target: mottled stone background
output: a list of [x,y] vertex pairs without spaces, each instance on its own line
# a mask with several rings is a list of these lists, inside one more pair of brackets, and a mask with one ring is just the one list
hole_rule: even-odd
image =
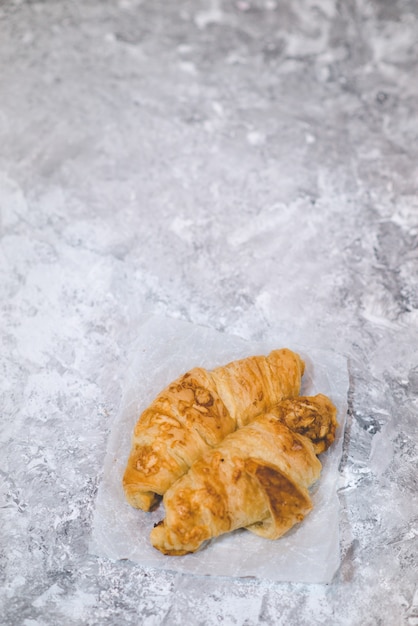
[[[8,626],[140,624],[145,625],[284,625],[317,624],[414,626],[418,624],[417,424],[418,362],[418,3],[414,0],[276,0],[201,1],[123,0],[115,1],[0,0],[0,244],[1,430],[0,479],[1,621]],[[102,469],[108,434],[119,404],[121,383],[137,319],[145,312],[166,315],[256,340],[285,327],[291,338],[310,330],[313,344],[348,355],[351,383],[340,492],[342,565],[332,584],[310,586],[235,579],[198,578],[95,558],[87,553],[95,494]]]

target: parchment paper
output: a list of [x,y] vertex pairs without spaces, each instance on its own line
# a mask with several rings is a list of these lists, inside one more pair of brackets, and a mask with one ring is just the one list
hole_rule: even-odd
[[[129,559],[142,565],[201,575],[212,575],[238,577],[254,577],[278,581],[319,583],[331,581],[340,561],[338,524],[339,516],[339,501],[336,493],[344,425],[347,407],[348,376],[346,358],[331,351],[311,349],[306,345],[289,345],[285,337],[273,337],[257,342],[250,342],[241,338],[173,319],[151,317],[138,328],[138,339],[131,347],[129,356],[131,364],[124,377],[123,398],[109,437],[103,476],[97,494],[90,547],[90,553],[114,559]],[[323,467],[321,477],[312,490],[314,509],[300,524],[278,540],[272,541],[258,537],[248,531],[240,530],[213,540],[197,553],[180,557],[164,556],[151,546],[148,536],[154,524],[165,516],[162,506],[151,514],[134,509],[125,501],[121,481],[129,452],[133,427],[140,413],[162,389],[174,379],[194,366],[212,368],[238,358],[259,354],[268,354],[272,349],[287,347],[296,351],[304,358],[306,366],[301,393],[312,395],[320,392],[329,396],[337,407],[339,426],[336,439],[330,450],[320,456]]]

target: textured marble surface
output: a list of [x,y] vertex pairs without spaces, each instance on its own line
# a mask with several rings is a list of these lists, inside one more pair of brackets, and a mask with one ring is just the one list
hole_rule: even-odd
[[[0,603],[2,624],[30,626],[63,624],[232,625],[319,624],[418,625],[417,441],[418,437],[418,244],[418,6],[414,0],[325,0],[189,1],[135,0],[71,2],[0,1],[0,298],[1,308]],[[348,356],[350,376],[349,409],[340,474],[341,567],[330,585],[313,585],[195,577],[94,557],[88,551],[93,508],[111,424],[118,409],[130,345],[136,338],[136,321],[146,312],[182,319],[257,341],[279,330],[293,340],[310,331],[313,344]]]

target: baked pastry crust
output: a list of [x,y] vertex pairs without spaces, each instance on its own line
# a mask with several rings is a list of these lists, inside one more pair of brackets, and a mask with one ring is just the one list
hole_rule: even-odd
[[309,438],[313,444],[315,452],[318,455],[328,449],[335,439],[336,429],[338,425],[336,408],[329,398],[321,393],[314,396],[300,396],[296,398],[284,400],[269,411],[286,424],[290,429]]
[[255,356],[235,361],[211,371],[201,368],[194,368],[176,380],[163,390],[141,415],[134,429],[131,451],[123,479],[123,485],[126,497],[132,506],[149,511],[158,503],[159,499],[178,478],[187,472],[191,465],[207,450],[219,444],[225,437],[284,399],[299,395],[304,362],[297,354],[287,349],[273,350],[268,356]]
[[205,453],[166,493],[163,499],[166,517],[151,531],[151,541],[154,547],[168,555],[181,555],[197,551],[205,541],[239,528],[245,528],[258,535],[271,539],[276,539],[305,517],[312,507],[308,489],[320,476],[321,464],[315,453],[314,445],[307,437],[294,432],[276,415],[268,413],[256,418],[249,424],[227,436],[221,444]]

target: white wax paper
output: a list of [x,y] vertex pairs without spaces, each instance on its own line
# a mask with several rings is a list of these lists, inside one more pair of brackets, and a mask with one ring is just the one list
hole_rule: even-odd
[[[138,329],[138,340],[131,346],[129,368],[124,374],[123,398],[109,437],[103,476],[97,494],[90,547],[91,553],[113,559],[129,559],[142,565],[198,575],[213,575],[235,577],[254,577],[278,581],[322,583],[331,581],[340,563],[339,542],[339,503],[337,495],[338,469],[342,451],[343,432],[347,406],[348,376],[346,358],[332,351],[311,349],[306,345],[288,345],[286,337],[278,336],[254,342],[177,320],[153,317],[145,321]],[[235,359],[258,354],[268,354],[272,349],[287,347],[296,351],[304,358],[306,365],[301,394],[308,395],[323,393],[329,396],[337,407],[339,424],[336,440],[328,451],[320,456],[323,467],[321,477],[311,491],[314,509],[302,522],[277,541],[264,539],[244,530],[239,530],[213,540],[197,553],[179,557],[165,556],[153,548],[149,540],[149,534],[154,524],[164,517],[163,506],[151,513],[142,512],[131,507],[125,500],[121,482],[130,449],[133,428],[140,413],[167,384],[194,366],[215,367]]]

